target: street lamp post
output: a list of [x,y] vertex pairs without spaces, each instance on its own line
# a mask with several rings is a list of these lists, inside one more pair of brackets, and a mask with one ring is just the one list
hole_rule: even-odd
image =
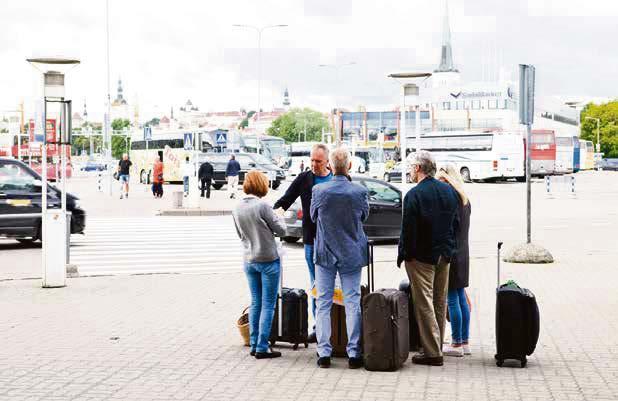
[[[272,28],[280,28],[289,26],[285,24],[270,25],[259,27],[251,25],[241,24],[233,24],[234,27],[254,29],[257,33],[258,37],[258,77],[257,110],[257,123],[259,126],[261,119],[261,77],[262,73],[261,60],[261,44],[262,34],[264,30]],[[256,138],[257,142],[256,146],[258,154],[260,150],[260,138],[261,134],[258,129],[256,132]]]
[[[335,68],[335,109],[337,112],[339,118],[340,118],[339,107],[339,69],[343,67],[348,66],[356,65],[356,62],[347,62],[349,63],[337,64],[319,64],[318,67],[325,68]],[[339,127],[340,123],[338,120],[338,126],[335,133],[336,139],[336,145],[340,146],[342,139],[342,126],[340,130]]]
[[599,153],[600,153],[600,118],[598,118],[586,116],[585,119],[591,120],[595,120],[596,121],[597,129],[597,135],[596,152]]
[[398,81],[402,84],[401,94],[400,127],[400,150],[401,162],[402,184],[406,182],[408,173],[407,154],[407,143],[406,122],[405,113],[406,115],[405,104],[406,96],[411,97],[412,101],[411,103],[417,106],[415,122],[416,143],[415,148],[417,153],[420,149],[421,130],[420,127],[420,100],[419,81],[423,81],[429,78],[433,74],[426,72],[413,72],[409,73],[394,73],[387,76]]

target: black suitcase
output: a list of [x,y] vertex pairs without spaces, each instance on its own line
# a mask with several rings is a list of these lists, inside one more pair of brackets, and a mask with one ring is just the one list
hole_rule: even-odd
[[283,288],[283,257],[280,255],[280,270],[279,291],[275,308],[275,312],[271,329],[271,334],[269,340],[272,347],[278,342],[286,342],[292,344],[294,350],[298,349],[298,344],[304,344],[306,349],[308,346],[308,297],[306,293],[303,289],[291,288]]
[[497,366],[502,367],[505,360],[510,359],[520,360],[522,369],[527,365],[527,357],[534,352],[539,337],[540,327],[540,318],[538,306],[534,295],[530,290],[520,287],[512,280],[500,286],[500,250],[503,242],[498,242],[498,283],[496,305],[496,340],[497,352],[495,356]]
[[408,307],[409,313],[409,334],[410,352],[418,352],[420,349],[420,334],[418,326],[416,319],[414,308],[414,304],[410,284],[408,280],[402,280],[399,286],[399,290],[404,292],[408,297],[409,303]]
[[394,371],[400,368],[409,356],[409,326],[408,319],[409,313],[408,309],[409,301],[405,293],[396,289],[381,289],[373,293],[374,285],[374,265],[373,250],[374,242],[370,241],[368,245],[368,279],[369,293],[362,299],[363,333],[363,357],[365,369],[371,371]]

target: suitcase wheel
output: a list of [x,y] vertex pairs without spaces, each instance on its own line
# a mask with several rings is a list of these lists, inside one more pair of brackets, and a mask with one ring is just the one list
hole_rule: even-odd
[[292,350],[297,350],[298,348],[298,344],[294,344],[292,348],[294,349]]
[[500,359],[496,359],[496,364],[498,367],[502,367],[504,362],[504,360]]
[[306,341],[304,344],[305,349],[306,348],[308,348],[308,344]]
[[527,358],[524,356],[521,360],[521,368],[525,368],[527,364]]
[[273,347],[276,343],[276,341],[272,340],[270,342],[270,346]]

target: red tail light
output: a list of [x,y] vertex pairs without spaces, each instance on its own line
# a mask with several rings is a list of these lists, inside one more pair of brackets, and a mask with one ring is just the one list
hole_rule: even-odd
[[493,170],[498,170],[498,162],[497,160],[493,160]]
[[300,220],[303,218],[303,213],[302,209],[299,209],[297,212],[297,219]]

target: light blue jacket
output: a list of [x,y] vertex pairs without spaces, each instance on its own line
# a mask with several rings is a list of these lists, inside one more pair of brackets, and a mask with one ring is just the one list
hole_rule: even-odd
[[317,225],[317,231],[314,246],[314,263],[323,267],[335,267],[344,272],[352,272],[367,265],[367,238],[361,223],[367,219],[369,213],[368,192],[366,188],[358,184],[350,182],[348,177],[337,175],[329,182],[314,186],[312,191],[311,218]]

